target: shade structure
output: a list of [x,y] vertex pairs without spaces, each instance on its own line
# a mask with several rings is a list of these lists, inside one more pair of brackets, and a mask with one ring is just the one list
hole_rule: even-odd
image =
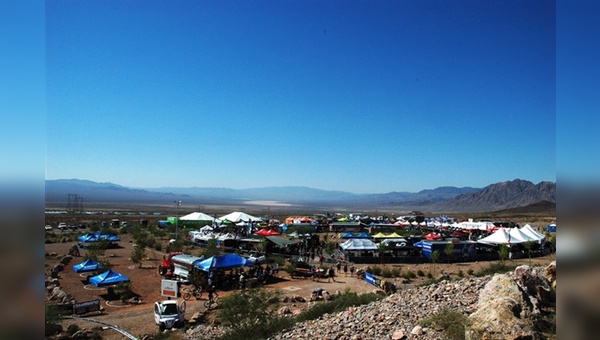
[[129,278],[119,273],[109,269],[109,270],[103,273],[93,277],[89,278],[89,282],[98,287],[108,286],[113,285],[124,282],[129,282]]
[[262,228],[264,229],[261,229],[255,233],[256,235],[269,236],[277,236],[282,234],[272,229]]
[[97,242],[104,241],[115,242],[120,241],[120,238],[115,235],[101,232],[90,232],[92,233],[87,233],[78,237],[78,241],[86,243],[87,242]]
[[234,268],[238,268],[252,266],[254,265],[254,261],[247,259],[236,254],[226,254],[222,255],[218,255],[210,257],[202,261],[195,266],[204,271],[208,272],[212,270],[225,270]]
[[185,215],[179,218],[179,220],[188,221],[205,221],[210,222],[214,221],[219,222],[219,219],[216,219],[216,217],[208,215],[204,213],[200,212],[194,212],[187,215]]
[[444,238],[441,235],[433,233],[430,233],[424,236],[424,238],[428,240],[440,240]]
[[92,259],[88,259],[80,263],[72,266],[75,273],[80,273],[93,271],[104,268],[102,264]]
[[524,234],[528,236],[532,239],[539,242],[540,241],[546,238],[545,237],[545,236],[534,229],[528,224],[519,229]]
[[231,213],[220,217],[221,220],[228,220],[237,223],[242,221],[247,222],[257,222],[262,221],[262,219],[242,212],[233,212]]
[[368,239],[361,239],[353,238],[339,245],[342,249],[347,251],[368,250],[377,250],[378,248],[376,244],[372,241]]

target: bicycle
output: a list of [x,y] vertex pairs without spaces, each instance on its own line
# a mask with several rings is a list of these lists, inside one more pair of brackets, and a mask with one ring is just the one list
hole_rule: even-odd
[[208,309],[212,309],[214,304],[215,309],[218,305],[219,296],[218,294],[215,290],[214,292],[211,293],[210,291],[208,294],[208,301],[207,299],[204,303],[204,306]]
[[199,286],[185,292],[183,296],[184,300],[187,301],[193,296],[195,296],[196,300],[198,300],[202,297],[203,291],[202,287],[200,286]]

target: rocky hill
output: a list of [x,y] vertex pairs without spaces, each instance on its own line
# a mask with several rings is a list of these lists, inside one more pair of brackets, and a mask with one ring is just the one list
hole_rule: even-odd
[[450,199],[431,206],[433,210],[448,212],[489,212],[534,205],[544,201],[556,204],[556,184],[552,182],[542,182],[535,184],[529,181],[518,179],[511,181],[502,182],[490,185],[478,191],[460,195]]
[[[555,335],[556,299],[556,261],[545,267],[520,266],[512,272],[490,276],[467,278],[455,281],[443,280],[434,284],[399,291],[381,300],[363,306],[351,307],[344,311],[334,314],[326,314],[317,319],[298,323],[290,329],[272,336],[270,340],[313,339],[438,339],[463,338],[471,340],[480,339],[543,339]],[[217,337],[223,334],[224,329],[219,326],[203,324],[186,330],[185,339],[205,339]]]

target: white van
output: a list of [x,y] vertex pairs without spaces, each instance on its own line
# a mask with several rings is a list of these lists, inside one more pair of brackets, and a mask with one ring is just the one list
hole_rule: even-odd
[[184,327],[185,319],[185,312],[186,304],[184,300],[178,305],[176,300],[166,300],[161,302],[155,302],[154,311],[154,318],[155,322],[158,326],[160,331],[167,329],[171,329],[175,327],[180,328]]

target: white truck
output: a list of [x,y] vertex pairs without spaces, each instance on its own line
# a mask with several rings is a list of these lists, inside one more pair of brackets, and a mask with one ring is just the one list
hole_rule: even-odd
[[155,302],[154,309],[154,316],[155,322],[158,326],[160,331],[167,329],[178,328],[183,328],[185,321],[185,314],[186,302],[184,301],[178,304],[177,300],[165,300],[161,302]]

